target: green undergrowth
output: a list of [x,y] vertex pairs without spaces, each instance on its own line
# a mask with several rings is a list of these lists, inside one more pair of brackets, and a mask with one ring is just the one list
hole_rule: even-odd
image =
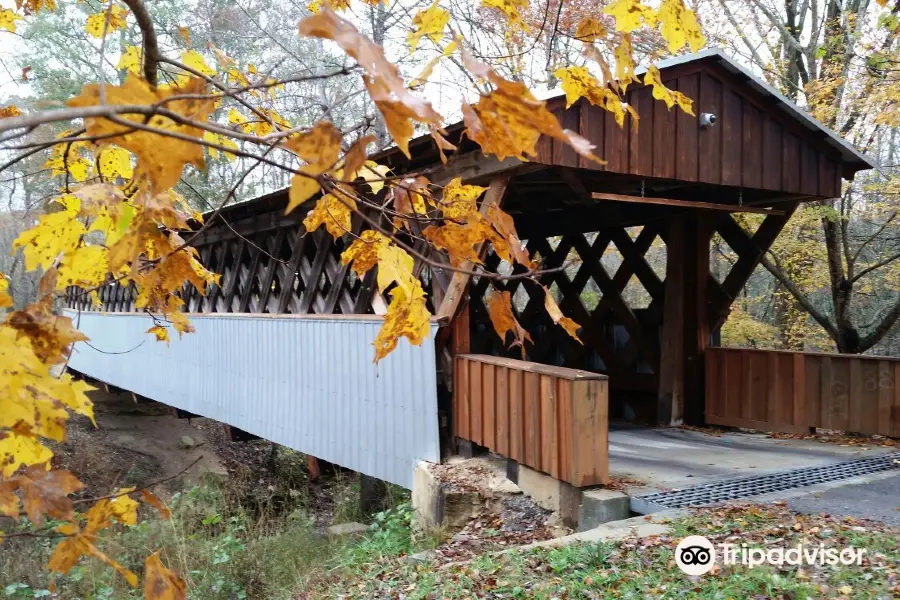
[[[411,508],[405,498],[394,489],[395,506],[373,516],[367,534],[353,539],[329,538],[316,523],[301,498],[291,510],[278,515],[265,507],[236,504],[228,489],[212,478],[201,485],[174,495],[169,502],[173,516],[164,521],[151,508],[142,508],[140,523],[132,527],[122,527],[102,537],[100,546],[103,551],[140,575],[145,556],[162,547],[164,562],[186,580],[190,598],[215,600],[253,598],[282,599],[301,597],[339,573],[357,573],[372,565],[414,551],[410,527]],[[55,598],[122,599],[143,597],[140,590],[131,590],[120,576],[94,559],[84,559],[68,575],[51,578],[44,566],[56,540],[19,537],[6,539],[0,546],[0,599],[50,597],[55,582]],[[354,484],[349,480],[334,486],[337,518],[360,517],[353,507]]]

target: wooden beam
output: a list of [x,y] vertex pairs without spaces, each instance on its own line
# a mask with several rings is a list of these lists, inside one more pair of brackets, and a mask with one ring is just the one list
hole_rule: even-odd
[[632,203],[663,205],[684,208],[695,208],[707,210],[716,210],[737,213],[750,213],[770,215],[785,215],[783,210],[761,208],[743,205],[740,206],[662,198],[637,196],[594,192],[591,197],[596,200],[605,200]]
[[447,184],[453,179],[459,177],[465,182],[471,182],[475,180],[492,178],[502,173],[520,167],[527,164],[517,158],[509,157],[501,161],[494,156],[485,156],[479,149],[449,158],[447,164],[440,167],[431,174],[429,178],[432,184],[441,186]]
[[[712,331],[719,329],[727,318],[731,305],[763,257],[787,223],[798,206],[799,202],[790,203],[783,215],[773,215],[766,218],[752,237],[741,242],[733,241],[739,248],[732,247],[739,255],[738,260],[729,272],[721,287],[721,294],[709,308],[709,318]],[[726,235],[734,238],[747,237],[746,233],[735,224],[733,228],[723,220],[716,229],[726,231]]]
[[578,197],[581,202],[589,203],[591,199],[591,194],[582,181],[578,177],[572,169],[566,168],[560,168],[558,172],[563,181],[567,184]]
[[684,304],[684,312],[682,318],[684,325],[683,354],[684,422],[691,425],[702,425],[704,416],[705,404],[705,357],[706,349],[709,345],[710,331],[708,297],[710,243],[713,229],[708,214],[690,215],[685,233]]
[[[471,277],[468,273],[457,272],[454,273],[443,300],[437,313],[438,320],[443,324],[452,321],[467,290]],[[485,216],[491,205],[501,206],[511,179],[510,175],[498,175],[492,180],[479,209],[480,215]],[[472,270],[473,264],[467,260],[461,267],[466,270]],[[478,254],[484,251],[485,247],[483,243]]]

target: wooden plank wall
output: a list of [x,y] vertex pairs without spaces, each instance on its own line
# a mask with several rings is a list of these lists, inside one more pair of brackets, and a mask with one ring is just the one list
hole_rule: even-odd
[[694,101],[694,113],[715,113],[718,122],[712,127],[701,128],[696,118],[652,98],[651,88],[640,85],[629,86],[625,99],[638,113],[638,128],[633,127],[631,115],[627,116],[623,127],[619,127],[611,113],[581,100],[567,110],[564,98],[549,100],[548,106],[564,126],[579,133],[597,146],[597,154],[608,163],[599,165],[571,151],[561,142],[544,137],[539,141],[537,163],[602,170],[640,176],[803,194],[831,198],[840,196],[841,162],[837,152],[795,119],[776,107],[772,100],[761,96],[732,74],[711,63],[692,63],[661,71],[662,79],[669,88],[683,93]]
[[590,372],[486,355],[457,355],[454,369],[453,418],[454,435],[486,447],[497,453],[579,487],[608,483],[608,382],[606,376]]
[[860,433],[900,437],[900,359],[850,355],[790,352],[729,348],[709,348],[706,353],[706,422],[713,424],[804,434],[811,426]]

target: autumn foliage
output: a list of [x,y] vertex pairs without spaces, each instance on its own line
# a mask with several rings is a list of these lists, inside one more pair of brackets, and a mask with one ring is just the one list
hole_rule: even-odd
[[[309,232],[323,226],[334,238],[355,237],[340,259],[360,276],[377,267],[377,287],[392,297],[373,351],[376,362],[392,351],[402,337],[417,345],[430,333],[426,294],[414,268],[416,260],[437,255],[446,269],[483,274],[482,250],[487,243],[507,262],[520,264],[535,282],[542,266],[522,245],[511,217],[498,206],[478,203],[487,189],[455,179],[439,187],[422,174],[395,175],[369,157],[375,137],[355,131],[342,131],[328,120],[298,125],[267,103],[285,84],[236,61],[210,43],[206,54],[187,49],[176,59],[162,56],[140,0],[108,3],[84,22],[85,33],[113,47],[113,34],[135,20],[144,34],[144,45],[118,48],[121,83],[90,82],[62,108],[27,113],[14,106],[0,107],[0,133],[7,142],[54,123],[69,128],[44,145],[46,175],[57,181],[59,192],[37,224],[16,239],[29,268],[43,271],[39,301],[7,315],[0,327],[0,515],[29,519],[40,531],[50,518],[64,523],[51,529],[60,538],[47,568],[64,574],[85,556],[102,560],[136,587],[139,577],[99,549],[98,538],[104,530],[136,524],[139,499],[167,515],[166,507],[147,490],[121,489],[86,503],[81,514],[69,496],[81,487],[74,474],[50,469],[52,454],[45,440],[65,441],[67,420],[73,413],[93,418],[88,385],[61,371],[73,343],[85,340],[70,317],[58,314],[56,298],[72,285],[96,301],[98,288],[113,281],[135,287],[137,308],[148,315],[148,334],[161,342],[193,331],[180,294],[186,283],[202,292],[219,277],[205,269],[190,241],[207,226],[176,189],[185,169],[203,169],[208,158],[241,156],[291,172],[288,210],[307,209],[304,225]],[[342,49],[352,64],[331,75],[358,75],[395,145],[410,157],[410,140],[420,132],[430,135],[444,160],[456,149],[446,136],[444,116],[413,88],[427,80],[440,61],[457,61],[478,89],[461,106],[465,136],[495,158],[534,158],[539,137],[550,136],[592,161],[604,161],[590,141],[567,129],[528,88],[472,54],[441,0],[414,14],[407,41],[410,55],[427,42],[440,50],[414,82],[407,82],[379,45],[357,30],[343,0],[310,3],[311,14],[299,23],[296,35],[330,41]],[[639,30],[657,31],[673,53],[705,44],[695,14],[680,0],[616,0],[594,14],[570,19],[569,33],[583,48],[583,64],[560,65],[555,71],[570,104],[582,98],[613,113],[621,126],[628,112],[637,128],[639,115],[621,100],[628,85],[641,82],[652,86],[654,98],[693,115],[691,99],[665,87],[654,67],[639,76],[632,48],[632,35]],[[164,566],[164,552],[147,557],[143,577],[146,598],[184,598],[185,582]],[[537,36],[531,7],[525,0],[483,0],[483,9],[506,24],[511,36]],[[522,347],[529,336],[513,316],[508,292],[492,295],[488,309],[498,335]],[[0,9],[0,30],[15,31],[21,21],[55,8],[52,1],[16,0],[16,7]],[[548,291],[545,306],[553,321],[578,340],[578,324],[564,316]],[[12,307],[5,280],[0,278],[0,307]],[[158,81],[162,63],[175,75]],[[363,221],[363,232],[354,237],[353,219]]]

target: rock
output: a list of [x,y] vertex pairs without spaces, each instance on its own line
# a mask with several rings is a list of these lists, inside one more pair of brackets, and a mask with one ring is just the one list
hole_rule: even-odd
[[326,533],[330,536],[359,536],[363,534],[368,530],[368,526],[357,522],[349,522],[330,526],[326,529]]
[[404,563],[413,564],[420,564],[430,562],[436,559],[438,554],[433,550],[426,550],[414,554],[405,556],[402,560]]
[[180,446],[185,449],[189,449],[194,448],[200,445],[195,439],[187,435],[183,435],[180,440]]

